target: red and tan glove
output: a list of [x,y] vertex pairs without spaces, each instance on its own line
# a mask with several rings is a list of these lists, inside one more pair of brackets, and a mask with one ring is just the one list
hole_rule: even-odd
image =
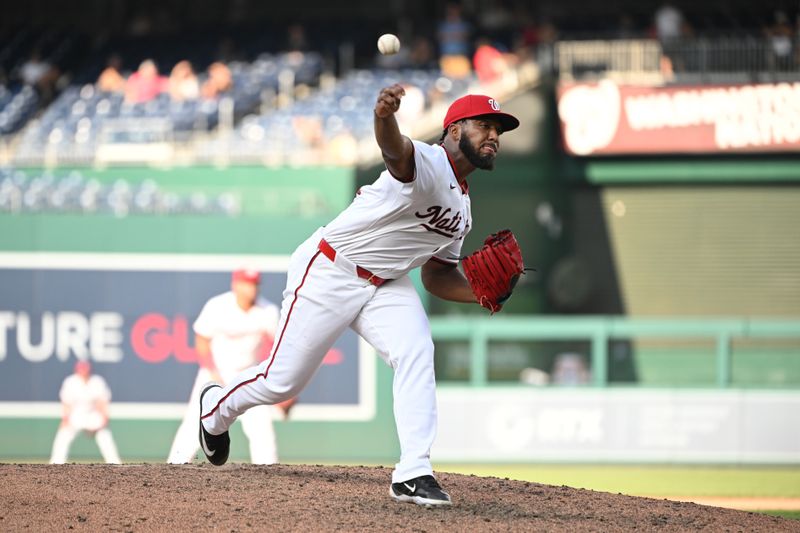
[[491,235],[485,239],[483,246],[462,260],[462,268],[467,279],[478,302],[493,313],[500,311],[503,305],[511,295],[520,275],[524,273],[524,266],[519,246],[516,239],[511,231],[506,229]]

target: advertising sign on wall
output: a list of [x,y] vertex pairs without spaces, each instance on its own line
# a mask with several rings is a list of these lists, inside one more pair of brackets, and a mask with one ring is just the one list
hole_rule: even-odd
[[792,391],[783,392],[756,390],[700,391],[657,389],[604,389],[566,388],[494,389],[450,388],[439,392],[439,431],[431,456],[438,461],[487,461],[530,462],[554,461],[665,462],[734,463],[738,462],[792,464],[800,464],[800,426],[786,422],[795,418],[800,405],[800,395]]
[[[242,265],[243,257],[193,255],[0,253],[0,416],[59,416],[58,392],[63,379],[71,373],[76,359],[91,360],[95,372],[105,377],[113,393],[112,412],[117,418],[179,418],[183,413],[198,369],[192,324],[206,300],[230,289],[230,271]],[[301,394],[294,419],[363,420],[374,415],[374,358],[354,332],[347,330],[328,353],[319,372]],[[252,256],[244,262],[262,271],[261,295],[279,306],[285,284],[288,256]]]
[[609,79],[598,83],[562,84],[558,89],[557,96],[564,148],[573,155],[592,155],[679,153],[795,152],[800,150],[800,83],[650,87],[618,85]]

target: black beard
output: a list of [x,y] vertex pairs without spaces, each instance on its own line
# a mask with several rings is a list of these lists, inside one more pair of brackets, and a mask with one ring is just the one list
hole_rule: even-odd
[[484,170],[493,170],[495,157],[494,154],[480,155],[473,147],[466,136],[461,136],[459,143],[459,148],[470,163],[475,167]]

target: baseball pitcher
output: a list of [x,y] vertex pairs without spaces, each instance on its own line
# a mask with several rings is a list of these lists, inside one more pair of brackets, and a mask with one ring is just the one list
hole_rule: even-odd
[[394,372],[393,391],[394,415],[402,453],[392,475],[389,493],[394,500],[425,505],[450,505],[452,500],[435,479],[429,456],[437,425],[433,347],[428,319],[408,272],[420,266],[423,285],[432,294],[451,301],[481,304],[496,313],[510,294],[523,266],[516,261],[518,249],[509,231],[487,239],[471,276],[481,282],[474,286],[458,268],[463,240],[472,225],[468,177],[475,169],[492,170],[503,134],[518,127],[518,119],[501,111],[498,102],[489,96],[469,94],[453,102],[445,116],[440,144],[429,145],[401,135],[395,116],[405,92],[399,84],[381,90],[374,108],[374,134],[387,168],[372,185],[361,188],[348,208],[302,243],[292,255],[276,338],[270,357],[259,365],[247,369],[223,387],[215,384],[204,387],[200,399],[200,441],[207,458],[214,464],[223,464],[229,455],[229,426],[249,409],[266,404],[274,404],[298,394],[314,375],[328,349],[348,326],[370,343]]

